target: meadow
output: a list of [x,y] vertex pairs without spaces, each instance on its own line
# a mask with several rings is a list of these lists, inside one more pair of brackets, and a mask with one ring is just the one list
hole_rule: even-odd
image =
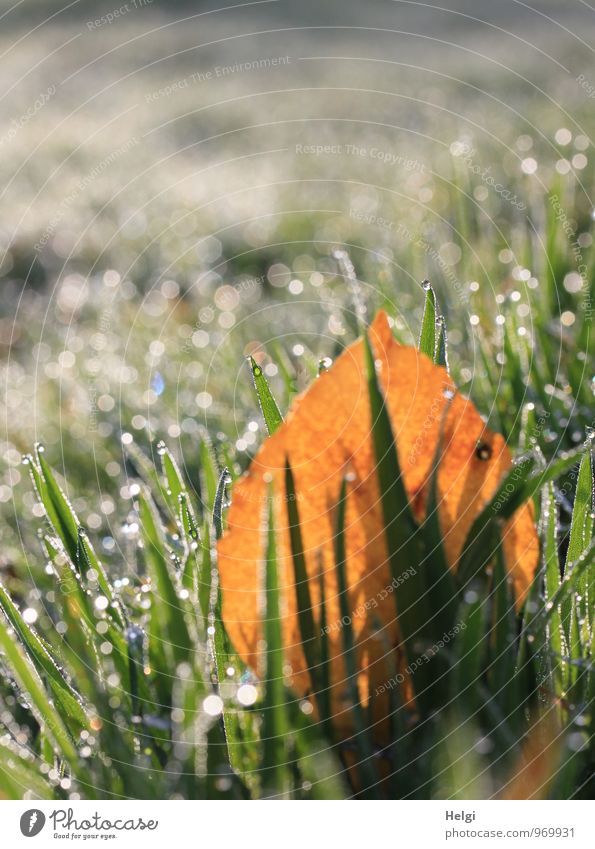
[[[217,13],[181,5],[175,13],[154,3],[109,22],[87,6],[34,29],[43,10],[9,13],[1,36],[7,118],[0,133],[0,283],[2,422],[0,481],[0,795],[9,798],[588,798],[593,792],[593,467],[595,364],[592,336],[594,286],[591,20],[581,4],[570,4],[563,29],[550,2],[535,17],[514,5],[487,27],[470,13],[426,15],[413,3],[396,12],[372,3],[364,25],[356,4],[320,11],[265,4]],[[221,619],[216,542],[225,531],[230,491],[293,401],[355,340],[380,308],[388,313],[394,338],[447,367],[456,386],[505,440],[517,463],[481,512],[455,579],[440,571],[436,594],[428,572],[395,588],[397,608],[405,590],[427,596],[441,633],[452,633],[423,678],[442,682],[408,709],[395,686],[389,741],[379,746],[352,691],[359,726],[347,742],[334,729],[323,699],[299,696],[285,681],[274,528],[269,528],[265,592],[266,667],[257,677],[236,654]],[[498,521],[533,500],[540,543],[539,567],[524,608],[517,609],[505,572]],[[325,693],[324,609],[301,596],[299,627]],[[376,456],[392,458],[388,476],[401,476],[374,369],[368,373],[370,402],[377,411]],[[440,546],[439,529],[425,527],[413,559]],[[349,626],[341,630],[348,662],[356,662]],[[296,584],[304,583],[295,537]]]

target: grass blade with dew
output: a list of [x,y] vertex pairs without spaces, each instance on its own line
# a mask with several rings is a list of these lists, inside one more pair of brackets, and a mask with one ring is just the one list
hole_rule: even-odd
[[[565,575],[568,574],[570,566],[582,553],[586,549],[593,538],[594,524],[593,514],[594,506],[594,486],[592,452],[590,444],[582,457],[577,478],[575,498],[571,520],[570,535],[565,564]],[[577,587],[578,605],[585,623],[589,628],[589,617],[588,613],[593,603],[593,585],[589,586],[586,572],[584,578]],[[588,640],[590,635],[586,632],[583,637]]]
[[435,293],[433,288],[428,280],[424,280],[422,286],[425,292],[425,301],[419,340],[418,345],[419,351],[429,357],[432,362],[435,362],[436,349],[437,311],[437,306]]
[[268,383],[261,367],[256,362],[253,357],[248,357],[254,384],[260,407],[269,436],[272,435],[283,421],[283,417],[269,387]]
[[200,467],[199,474],[202,502],[202,511],[203,515],[212,513],[215,498],[219,473],[216,459],[214,454],[211,440],[207,430],[203,427],[199,427],[199,457]]
[[231,483],[231,479],[228,468],[226,466],[220,474],[217,485],[213,508],[213,522],[216,540],[220,540],[223,534],[223,511],[226,506],[227,498],[226,494],[227,486]]
[[558,518],[553,483],[550,482],[543,487],[541,517],[544,562],[545,566],[545,599],[546,607],[551,605],[555,608],[548,624],[548,644],[549,666],[551,670],[551,685],[556,696],[562,698],[566,696],[568,684],[568,666],[564,659],[568,654],[568,635],[565,631],[562,619],[563,604],[554,604],[553,599],[561,584],[560,566],[558,548]]
[[[152,612],[157,617],[158,631],[153,630],[154,639],[159,639],[165,644],[166,654],[171,656],[174,666],[187,659],[192,649],[190,636],[185,618],[184,604],[178,594],[175,577],[169,564],[164,542],[155,508],[151,503],[149,493],[141,492],[139,499],[139,516],[142,532],[146,562],[156,596]],[[165,673],[165,669],[159,671]]]
[[[71,647],[79,669],[79,687],[92,684],[87,677],[87,668],[95,669],[99,642],[109,641],[114,650],[111,657],[120,674],[125,673],[125,644],[121,628],[114,621],[109,614],[109,609],[105,611],[105,617],[101,620],[107,625],[107,629],[101,636],[97,630],[97,610],[93,604],[93,597],[83,584],[81,577],[60,540],[45,534],[42,540],[42,547],[55,571],[62,602],[61,614],[67,625],[66,637],[62,645]],[[72,653],[70,659],[71,664],[73,660]]]
[[61,756],[74,767],[77,763],[77,752],[71,735],[67,729],[57,709],[52,703],[34,667],[1,618],[0,619],[0,647],[20,688],[25,695],[36,720]]
[[445,317],[441,315],[436,317],[437,331],[437,335],[435,361],[436,364],[445,368],[449,374],[450,370],[448,356],[448,347],[446,323]]
[[121,610],[114,596],[113,589],[101,564],[73,508],[58,483],[44,456],[43,446],[37,444],[35,457],[28,458],[33,483],[50,523],[63,545],[67,554],[80,572],[92,570],[99,588],[108,601],[112,613],[120,625],[124,625]]
[[362,780],[365,795],[377,798],[378,794],[375,788],[379,781],[379,775],[376,770],[373,758],[373,745],[370,729],[366,727],[364,714],[360,700],[358,689],[358,662],[353,632],[351,625],[353,612],[350,608],[346,572],[346,556],[345,523],[347,496],[347,480],[343,479],[338,502],[334,542],[335,546],[335,563],[342,628],[343,655],[346,673],[346,684],[350,695],[351,707],[355,729],[354,740],[359,759],[357,768]]
[[280,596],[273,501],[269,494],[267,509],[267,537],[265,557],[265,608],[263,628],[266,651],[264,690],[264,697],[262,707],[262,733],[261,794],[264,798],[285,796],[287,790],[287,779],[285,763],[286,748],[284,738],[287,733],[287,723],[285,709],[285,694],[283,664],[283,650],[280,611]]
[[[238,659],[229,639],[222,617],[222,597],[218,574],[212,567],[211,549],[207,548],[209,541],[208,527],[203,532],[203,562],[201,568],[201,598],[205,600],[207,578],[206,571],[209,570],[209,608],[208,621],[213,630],[211,640],[212,665],[211,674],[213,684],[218,690],[225,679],[225,669],[231,664],[238,665]],[[213,509],[213,526],[216,541],[222,538],[223,532],[223,512],[227,505],[227,487],[232,480],[226,466],[218,479]],[[237,753],[240,747],[238,737],[236,719],[224,708],[222,722],[222,736],[231,766],[238,770]]]
[[[337,262],[341,273],[348,286],[351,296],[353,304],[353,311],[355,314],[355,325],[354,329],[357,335],[361,335],[365,334],[367,309],[363,296],[363,292],[361,284],[357,277],[353,263],[347,251],[343,249],[337,249],[333,251],[333,257]],[[349,326],[351,317],[351,310],[345,309],[345,321]]]
[[0,606],[6,618],[20,639],[24,649],[40,675],[44,676],[55,700],[59,705],[65,717],[75,722],[84,729],[88,726],[88,718],[86,714],[80,697],[65,678],[60,669],[47,649],[32,628],[26,623],[18,609],[0,582]]
[[179,505],[180,497],[183,493],[187,495],[186,491],[186,487],[176,461],[170,451],[166,448],[165,443],[159,442],[157,446],[157,452],[161,460],[162,471],[165,479],[164,497],[167,502],[171,512],[170,520],[177,521],[179,513]]

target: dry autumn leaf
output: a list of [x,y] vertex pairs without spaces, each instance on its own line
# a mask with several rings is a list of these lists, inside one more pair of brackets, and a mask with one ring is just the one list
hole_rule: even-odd
[[[266,504],[272,482],[277,533],[285,653],[293,687],[304,695],[312,686],[301,644],[288,523],[284,473],[286,460],[291,464],[315,619],[319,604],[319,571],[324,575],[331,671],[331,706],[335,727],[344,735],[351,729],[351,707],[345,680],[334,552],[335,510],[343,477],[350,476],[346,529],[348,599],[360,673],[358,684],[364,705],[372,688],[381,686],[388,676],[387,650],[398,649],[399,635],[375,467],[363,342],[358,339],[295,401],[286,420],[262,446],[245,475],[234,486],[226,531],[219,545],[218,557],[223,601],[223,619],[232,642],[243,660],[257,672],[261,667],[262,562],[265,540],[263,525]],[[395,437],[405,487],[416,518],[424,517],[428,479],[443,422],[443,455],[438,476],[439,519],[449,566],[455,570],[467,534],[478,513],[494,494],[499,480],[512,464],[503,437],[488,430],[473,404],[457,393],[448,373],[414,349],[395,342],[385,314],[381,312],[368,330]],[[531,505],[524,505],[504,527],[506,565],[519,601],[528,589],[538,558],[538,544]],[[378,718],[386,708],[380,698],[374,712]],[[410,564],[402,563],[404,580]]]

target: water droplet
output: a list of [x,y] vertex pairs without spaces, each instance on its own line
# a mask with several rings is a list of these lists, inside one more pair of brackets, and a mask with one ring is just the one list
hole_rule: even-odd
[[223,701],[218,695],[212,694],[204,698],[202,705],[204,711],[210,716],[218,716],[222,713],[223,707]]

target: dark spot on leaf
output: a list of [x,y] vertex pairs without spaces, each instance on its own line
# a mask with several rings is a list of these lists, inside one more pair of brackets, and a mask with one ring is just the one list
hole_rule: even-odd
[[475,454],[476,457],[481,460],[486,461],[490,459],[492,455],[492,450],[491,446],[484,442],[479,441],[477,444]]

